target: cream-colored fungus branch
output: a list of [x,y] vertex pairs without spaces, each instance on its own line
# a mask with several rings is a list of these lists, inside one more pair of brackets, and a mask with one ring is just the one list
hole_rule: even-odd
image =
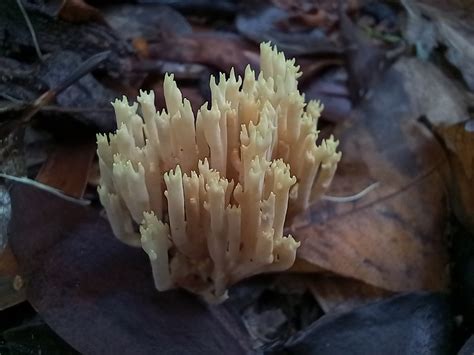
[[115,134],[97,136],[101,179],[99,194],[116,238],[132,246],[141,246],[150,257],[156,288],[161,291],[179,286],[200,295],[209,301],[223,301],[227,296],[227,288],[242,279],[259,273],[286,270],[293,264],[299,243],[283,233],[287,212],[296,213],[304,210],[328,189],[341,156],[336,150],[338,143],[332,137],[317,144],[317,123],[322,107],[316,100],[305,103],[304,96],[297,90],[297,79],[301,74],[294,60],[286,60],[282,53],[265,43],[261,45],[261,72],[257,75],[248,66],[243,78],[235,76],[233,69],[228,77],[221,73],[217,82],[213,76],[210,81],[211,103],[201,106],[195,118],[189,101],[183,98],[171,74],[165,76],[164,87],[166,110],[156,112],[154,92],[141,92],[136,102],[130,105],[125,97],[113,103],[118,127]]

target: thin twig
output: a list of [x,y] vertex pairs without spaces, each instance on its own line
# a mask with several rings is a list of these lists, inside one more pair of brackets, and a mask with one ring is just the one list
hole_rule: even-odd
[[8,174],[0,173],[0,177],[6,179],[18,182],[24,184],[29,185],[34,187],[52,194],[64,200],[75,203],[81,205],[90,205],[91,201],[84,199],[79,199],[66,195],[60,190],[39,182],[25,177],[18,177]]
[[380,182],[375,182],[364,189],[358,193],[354,195],[346,196],[333,196],[323,195],[322,199],[327,201],[339,203],[343,203],[352,202],[357,200],[361,198],[379,186]]
[[24,18],[28,28],[32,37],[33,44],[37,54],[40,60],[43,61],[43,56],[39,46],[35,31],[28,15],[21,1],[22,0],[16,0],[17,3]]

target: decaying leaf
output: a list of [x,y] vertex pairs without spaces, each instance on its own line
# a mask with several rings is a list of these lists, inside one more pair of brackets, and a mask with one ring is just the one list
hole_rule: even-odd
[[28,186],[17,185],[12,188],[13,214],[10,227],[12,248],[20,264],[22,275],[28,275],[27,297],[43,318],[59,335],[81,353],[119,354],[183,353],[196,352],[210,354],[237,354],[248,353],[250,348],[242,325],[222,306],[213,308],[211,312],[196,298],[182,291],[159,293],[154,289],[151,273],[143,251],[125,246],[114,238],[107,221],[96,211],[89,207],[79,206]]
[[406,91],[409,95],[410,102],[414,118],[425,117],[433,126],[445,126],[466,121],[470,116],[467,108],[474,102],[469,94],[454,81],[449,78],[437,67],[434,64],[414,58],[408,58],[399,63],[397,67],[399,71],[402,75],[401,79]]
[[74,144],[58,146],[50,155],[47,160],[38,173],[36,180],[47,185],[65,192],[69,196],[77,198],[82,198],[86,187],[90,168],[95,154],[96,146],[93,140],[86,140],[82,142],[74,142]]
[[[1,331],[0,336],[1,340],[0,347],[0,353],[5,354],[37,354],[60,355],[79,355],[79,353],[73,349],[56,334],[37,316],[31,319],[21,319],[21,323],[17,320],[18,314],[12,313],[11,325]],[[18,322],[19,324],[14,324]]]
[[326,202],[317,204],[293,223],[292,229],[295,236],[303,242],[298,257],[334,273],[360,280],[386,290],[399,291],[426,289],[442,289],[446,287],[447,275],[447,256],[443,235],[446,213],[446,200],[441,168],[447,163],[444,152],[430,131],[416,121],[409,97],[402,85],[400,72],[397,65],[386,72],[385,76],[373,90],[374,94],[359,107],[356,119],[345,124],[335,135],[339,137],[344,155],[333,183],[331,195],[342,196],[353,195],[373,183],[378,182],[379,186],[367,195],[351,203]]
[[424,354],[447,354],[452,353],[451,343],[452,317],[446,296],[434,293],[417,293],[397,296],[390,299],[360,307],[350,312],[346,312],[324,316],[307,329],[288,341],[285,348],[290,354],[327,355],[339,355],[352,354],[356,355],[377,354]]
[[309,26],[303,29],[297,29],[285,28],[281,25],[289,20],[289,14],[281,8],[262,2],[258,4],[251,2],[247,8],[237,16],[236,25],[238,31],[251,40],[257,43],[265,41],[270,41],[276,45],[288,55],[317,54],[337,54],[342,52],[329,37],[324,29]]

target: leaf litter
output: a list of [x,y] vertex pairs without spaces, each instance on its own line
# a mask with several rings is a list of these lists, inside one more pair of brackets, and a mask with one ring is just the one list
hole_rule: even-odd
[[[55,3],[23,1],[45,60],[38,62],[30,32],[14,1],[5,2],[6,11],[1,12],[0,58],[14,77],[0,80],[1,98],[0,114],[12,123],[24,116],[33,101],[66,78],[67,73],[91,56],[108,49],[109,58],[38,111],[26,128],[48,133],[48,160],[39,159],[35,169],[19,169],[14,173],[39,180],[75,197],[87,196],[98,202],[92,185],[94,172],[93,150],[86,143],[96,130],[112,130],[107,102],[121,93],[135,95],[139,88],[160,88],[163,72],[178,71],[177,78],[196,108],[210,96],[205,84],[210,74],[234,67],[240,74],[249,62],[255,69],[257,43],[269,39],[298,60],[308,74],[301,87],[310,98],[322,98],[327,110],[322,119],[322,136],[333,133],[340,139],[344,156],[329,195],[338,197],[354,195],[377,182],[377,187],[350,203],[321,202],[296,219],[290,229],[303,243],[295,267],[285,275],[255,278],[233,287],[231,300],[218,308],[206,306],[182,291],[155,293],[143,254],[117,243],[96,205],[82,207],[28,186],[14,184],[11,189],[12,211],[9,241],[18,265],[26,297],[49,327],[81,353],[154,353],[158,351],[215,353],[230,352],[347,353],[385,352],[389,343],[394,353],[443,353],[463,345],[469,325],[468,305],[452,314],[444,292],[469,282],[471,249],[465,248],[462,257],[447,254],[450,231],[448,201],[469,236],[472,232],[472,169],[470,111],[472,100],[468,44],[461,40],[471,22],[453,10],[443,19],[444,4],[404,1],[405,11],[386,4],[343,3],[351,21],[339,24],[341,9],[326,2],[247,1],[243,4],[181,1],[125,4],[102,7],[75,0]],[[453,343],[453,315],[462,317],[463,336]],[[417,58],[401,45],[401,38],[414,45]],[[450,256],[456,260],[454,278],[450,283]],[[469,298],[470,288],[463,289],[455,294]],[[408,27],[401,32],[402,17],[408,16]],[[450,67],[436,60],[446,54]],[[23,152],[20,139],[21,162],[32,154]],[[404,333],[411,329],[424,329],[415,335]],[[14,155],[7,149],[6,155],[12,163]],[[421,33],[421,42],[409,33]],[[123,30],[131,17],[130,31]],[[448,47],[445,54],[438,44]]]

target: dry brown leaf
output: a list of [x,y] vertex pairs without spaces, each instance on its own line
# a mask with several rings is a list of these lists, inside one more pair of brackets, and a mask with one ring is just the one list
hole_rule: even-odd
[[472,231],[474,231],[474,131],[468,128],[472,120],[465,123],[461,123],[443,128],[438,128],[438,132],[443,139],[447,149],[450,163],[452,183],[450,187],[451,199],[452,204],[457,217],[464,225]]
[[335,135],[340,138],[343,157],[332,185],[331,195],[340,196],[353,195],[374,182],[379,182],[379,187],[360,199],[351,203],[320,202],[312,207],[305,215],[299,216],[292,226],[292,234],[302,241],[298,256],[307,261],[337,274],[356,279],[387,290],[402,291],[426,289],[437,290],[445,288],[447,280],[447,257],[443,237],[446,213],[446,202],[441,168],[447,164],[443,150],[429,130],[415,120],[408,96],[402,85],[401,76],[397,66],[389,70],[373,91],[374,95],[359,107],[358,117],[354,121],[348,122]]
[[59,146],[56,149],[49,157],[37,175],[36,180],[52,187],[56,188],[73,197],[80,198],[83,196],[87,183],[89,173],[96,148],[95,142],[90,141],[80,142],[76,144]]

